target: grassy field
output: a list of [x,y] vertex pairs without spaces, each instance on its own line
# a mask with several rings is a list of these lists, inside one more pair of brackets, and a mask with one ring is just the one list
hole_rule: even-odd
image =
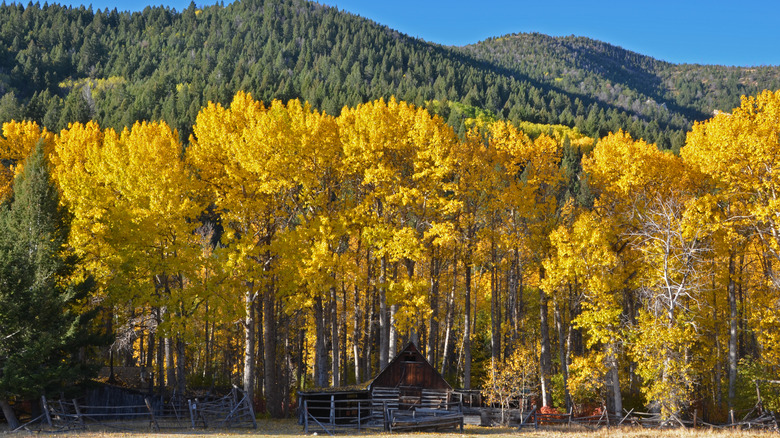
[[[779,438],[780,434],[773,432],[698,429],[694,430],[656,430],[636,428],[605,429],[590,431],[580,428],[563,429],[559,428],[546,428],[535,431],[526,429],[522,432],[507,428],[486,428],[475,426],[467,426],[462,434],[458,432],[436,433],[393,434],[371,432],[351,433],[338,433],[337,438],[362,437],[388,437],[401,438],[405,437],[426,438],[484,437],[499,438],[507,437],[542,438],[639,438],[670,437],[711,438],[739,437],[741,438],[754,437]],[[141,438],[145,437],[176,438],[188,437],[209,438],[223,438],[252,436],[261,437],[304,436],[303,428],[293,420],[259,420],[257,430],[226,430],[222,431],[204,430],[186,430],[156,433],[145,431],[132,432],[114,431],[106,431],[72,432],[58,435],[62,436],[84,438]],[[318,436],[328,436],[321,432]]]

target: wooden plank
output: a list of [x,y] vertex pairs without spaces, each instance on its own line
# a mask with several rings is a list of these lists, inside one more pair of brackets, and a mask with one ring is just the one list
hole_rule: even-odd
[[151,424],[153,424],[156,431],[160,431],[159,425],[156,419],[150,402],[148,398],[145,398],[145,403],[150,415],[151,419]]
[[78,404],[76,398],[72,400],[74,407],[74,408],[79,424],[84,425],[84,421]]
[[418,430],[429,429],[437,429],[463,427],[463,413],[448,411],[423,410],[422,412],[415,410],[410,413],[397,411],[392,413],[392,418],[390,424],[390,431]]
[[47,401],[45,396],[42,396],[42,406],[47,423],[51,428],[52,426],[52,422],[50,413]]

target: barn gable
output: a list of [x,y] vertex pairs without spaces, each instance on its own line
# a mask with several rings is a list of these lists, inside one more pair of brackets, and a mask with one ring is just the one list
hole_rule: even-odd
[[[382,427],[386,430],[390,430],[394,427],[406,427],[410,430],[462,426],[463,415],[459,403],[450,403],[452,388],[441,375],[421,354],[414,343],[410,342],[368,385],[367,389],[344,390],[337,388],[323,389],[317,392],[298,392],[301,409],[299,420],[308,435],[311,426],[316,425],[331,433],[329,428],[344,427]],[[457,412],[451,410],[453,406],[458,408]]]
[[414,343],[410,342],[374,379],[369,385],[368,389],[373,392],[374,388],[398,388],[407,391],[436,390],[450,392],[452,388],[436,369],[429,363],[419,351]]

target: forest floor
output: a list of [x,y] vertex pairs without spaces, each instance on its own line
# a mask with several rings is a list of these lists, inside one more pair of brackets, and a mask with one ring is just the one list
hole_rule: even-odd
[[[526,429],[521,432],[513,428],[466,426],[463,433],[454,432],[398,434],[382,433],[369,431],[357,433],[347,433],[339,432],[335,437],[342,438],[359,437],[363,438],[371,436],[401,438],[407,437],[422,438],[444,438],[481,437],[502,438],[506,437],[549,438],[651,438],[659,437],[710,438],[740,437],[779,438],[780,434],[776,432],[749,430],[678,429],[662,430],[623,427],[591,431],[578,427],[566,428],[550,427],[533,430]],[[61,436],[83,438],[141,438],[145,437],[174,438],[190,437],[205,438],[260,437],[305,436],[303,429],[294,419],[289,420],[258,420],[258,429],[228,430],[186,430],[157,432],[141,431],[134,432],[122,431],[77,431],[57,434]],[[321,432],[318,436],[328,436]]]

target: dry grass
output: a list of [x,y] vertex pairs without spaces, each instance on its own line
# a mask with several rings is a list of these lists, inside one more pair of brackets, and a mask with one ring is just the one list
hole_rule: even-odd
[[[778,438],[780,434],[774,432],[700,429],[696,430],[658,430],[635,428],[605,429],[590,431],[579,428],[564,429],[558,428],[546,428],[534,431],[526,429],[522,432],[509,428],[485,428],[474,426],[467,426],[462,434],[458,432],[438,433],[393,434],[369,432],[353,433],[339,433],[336,438],[362,437],[425,438],[451,438],[474,437],[509,438],[649,438],[661,437],[714,438],[739,437]],[[72,438],[142,438],[147,437],[170,438],[195,437],[202,438],[224,438],[253,436],[260,437],[303,436],[303,428],[293,420],[259,420],[257,430],[226,430],[222,431],[204,430],[187,430],[158,433],[151,433],[146,431],[130,432],[107,431],[101,432],[73,432],[57,435]],[[320,432],[320,436],[328,436]]]

